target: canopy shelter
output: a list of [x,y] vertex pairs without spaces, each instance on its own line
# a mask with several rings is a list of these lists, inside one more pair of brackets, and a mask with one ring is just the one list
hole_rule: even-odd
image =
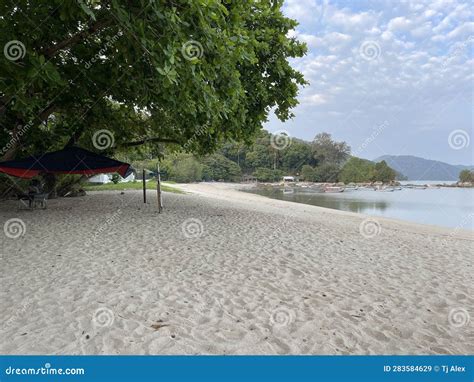
[[92,152],[75,146],[70,146],[61,150],[44,154],[31,156],[24,159],[0,162],[0,172],[8,174],[17,177],[29,179],[40,174],[48,173],[57,174],[73,174],[92,175],[100,173],[111,173],[116,172],[125,178],[133,171],[130,164],[118,161]]

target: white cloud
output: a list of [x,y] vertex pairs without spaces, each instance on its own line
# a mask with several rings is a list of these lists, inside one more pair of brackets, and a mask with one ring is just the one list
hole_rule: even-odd
[[365,12],[353,13],[346,9],[338,10],[332,10],[328,9],[328,14],[325,21],[333,25],[339,26],[347,30],[360,29],[369,29],[373,27],[376,23],[377,19],[377,15],[371,12]]
[[392,32],[401,31],[407,31],[412,25],[412,21],[404,17],[396,17],[392,19],[391,19],[388,24],[387,29]]
[[[472,129],[472,52],[474,41],[474,24],[472,20],[473,13],[468,1],[458,0],[408,0],[397,2],[342,2],[342,7],[337,0],[325,2],[316,0],[293,0],[285,2],[285,14],[296,19],[301,23],[292,34],[309,45],[308,55],[293,62],[311,83],[302,90],[300,97],[301,106],[295,110],[296,118],[288,124],[296,136],[312,139],[316,132],[311,126],[324,126],[319,128],[338,135],[353,145],[364,138],[363,134],[387,119],[392,127],[378,137],[378,155],[381,148],[391,148],[395,154],[410,147],[404,137],[407,133],[414,139],[419,139],[411,146],[413,155],[422,155],[421,149],[425,134],[433,134],[432,140],[445,141],[445,135],[453,127],[468,130]],[[371,60],[361,57],[360,46],[365,41],[373,41],[380,48],[376,59]],[[424,147],[428,156],[449,161],[450,156],[463,154],[448,149]],[[454,162],[471,162],[466,157],[452,158]],[[451,101],[457,97],[466,101],[458,106]],[[432,116],[443,109],[443,118]],[[275,130],[281,129],[281,124],[275,122]],[[368,147],[367,157],[371,157],[371,151]],[[268,126],[272,131],[272,121]]]

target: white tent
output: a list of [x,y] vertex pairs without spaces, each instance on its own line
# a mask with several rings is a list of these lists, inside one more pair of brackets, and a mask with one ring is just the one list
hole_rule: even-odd
[[110,183],[111,181],[111,177],[107,174],[97,174],[88,179],[88,182],[93,183],[99,184],[103,184]]

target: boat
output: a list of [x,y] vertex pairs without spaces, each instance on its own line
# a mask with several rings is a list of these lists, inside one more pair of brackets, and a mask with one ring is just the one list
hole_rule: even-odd
[[344,192],[344,187],[330,186],[326,187],[324,189],[325,194],[326,193],[337,193]]
[[359,189],[359,187],[357,186],[346,186],[345,189],[345,191],[355,191]]
[[411,189],[423,189],[423,190],[427,188],[427,186],[425,185],[420,185],[409,184],[401,186],[404,188]]

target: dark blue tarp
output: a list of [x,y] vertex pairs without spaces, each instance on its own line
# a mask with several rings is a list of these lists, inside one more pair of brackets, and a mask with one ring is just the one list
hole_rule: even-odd
[[25,159],[0,162],[0,172],[22,178],[31,178],[42,173],[65,174],[77,174],[92,175],[100,173],[112,173],[117,172],[124,178],[128,176],[132,171],[130,164],[118,161],[92,152],[75,146],[71,146],[58,151],[37,155],[33,155]]

